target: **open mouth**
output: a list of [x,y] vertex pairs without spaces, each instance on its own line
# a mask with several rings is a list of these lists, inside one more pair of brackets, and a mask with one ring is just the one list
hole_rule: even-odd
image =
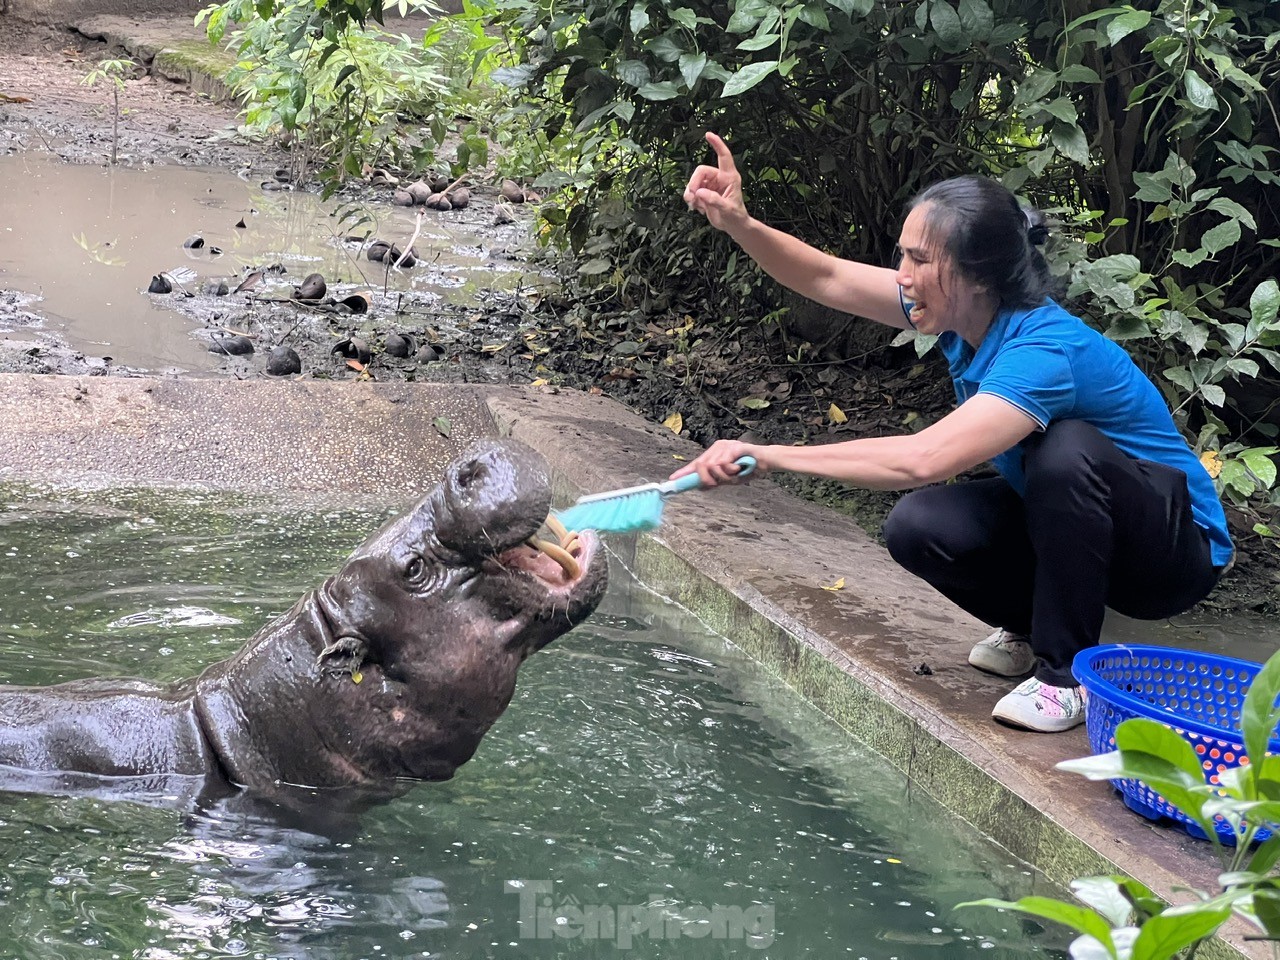
[[543,527],[523,544],[505,552],[497,560],[505,566],[514,567],[530,573],[552,586],[562,587],[577,581],[582,575],[583,563],[588,558],[590,542],[577,532],[567,530],[554,515],[548,515]]

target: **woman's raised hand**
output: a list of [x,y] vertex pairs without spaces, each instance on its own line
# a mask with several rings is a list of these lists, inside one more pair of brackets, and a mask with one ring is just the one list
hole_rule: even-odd
[[732,153],[721,138],[712,132],[706,132],[706,140],[716,154],[717,166],[700,165],[696,168],[682,196],[690,209],[703,213],[712,225],[731,234],[734,228],[746,222],[749,218],[742,195],[740,175],[737,171]]

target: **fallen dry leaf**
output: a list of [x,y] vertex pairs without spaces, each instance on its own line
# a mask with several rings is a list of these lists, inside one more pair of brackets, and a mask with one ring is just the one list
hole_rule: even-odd
[[848,422],[848,416],[836,404],[832,403],[829,407],[827,414],[828,419],[835,424],[842,424]]
[[1223,460],[1219,452],[1214,450],[1206,450],[1200,456],[1200,461],[1211,477],[1216,479],[1221,473],[1223,464]]
[[681,431],[683,427],[683,422],[682,415],[678,412],[674,412],[663,421],[662,425],[678,435]]
[[838,591],[844,589],[845,585],[845,577],[840,577],[831,585],[822,585],[822,589],[830,591]]

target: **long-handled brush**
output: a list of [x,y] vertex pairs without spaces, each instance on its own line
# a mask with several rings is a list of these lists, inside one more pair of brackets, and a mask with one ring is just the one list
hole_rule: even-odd
[[[660,524],[665,500],[678,493],[700,488],[702,484],[698,473],[691,473],[676,479],[658,483],[651,483],[582,497],[576,503],[562,511],[556,511],[557,518],[570,530],[592,529],[608,533],[621,533],[656,529]],[[747,477],[756,467],[755,457],[743,456],[734,461],[739,468],[738,476]]]

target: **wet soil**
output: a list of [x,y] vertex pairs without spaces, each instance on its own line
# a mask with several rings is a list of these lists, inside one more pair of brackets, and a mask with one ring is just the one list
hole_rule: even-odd
[[[392,187],[352,183],[338,200],[375,213],[372,224],[338,221],[326,227],[330,293],[318,303],[298,304],[292,290],[309,271],[305,258],[237,259],[225,273],[228,292],[257,272],[262,278],[246,292],[217,295],[206,274],[176,285],[174,293],[145,295],[161,308],[181,314],[203,360],[175,363],[131,362],[59,333],[31,294],[0,278],[0,370],[74,374],[267,377],[273,351],[294,351],[301,371],[287,377],[535,384],[551,394],[564,387],[603,393],[703,444],[724,436],[779,443],[815,443],[917,430],[948,412],[954,401],[944,367],[934,355],[918,360],[910,348],[880,348],[848,360],[811,351],[800,364],[787,359],[796,345],[784,329],[755,323],[732,327],[703,324],[686,315],[644,315],[571,301],[549,284],[529,237],[532,211],[500,201],[495,179],[477,173],[469,182],[473,202],[464,210],[424,213],[421,225],[404,208],[391,208]],[[76,164],[102,164],[110,150],[110,92],[80,82],[106,48],[71,32],[0,19],[0,151],[11,154],[49,153]],[[274,176],[288,161],[281,150],[237,138],[233,111],[170,82],[143,75],[129,80],[122,98],[129,111],[121,120],[120,161],[131,168],[173,163],[218,168],[269,190],[292,189]],[[1218,613],[1280,610],[1280,551],[1251,531],[1258,518],[1231,511],[1240,550],[1238,562],[1204,606]],[[874,535],[897,495],[798,477],[778,477],[780,484],[851,515]],[[407,271],[389,270],[366,256],[376,238],[404,246],[413,242],[423,262]],[[456,296],[443,289],[462,273],[462,260],[490,268],[493,282],[459,282]],[[339,300],[359,291],[369,294],[369,312],[353,314]],[[254,352],[240,356],[224,351],[242,337]],[[146,273],[170,269],[167,260]]]

